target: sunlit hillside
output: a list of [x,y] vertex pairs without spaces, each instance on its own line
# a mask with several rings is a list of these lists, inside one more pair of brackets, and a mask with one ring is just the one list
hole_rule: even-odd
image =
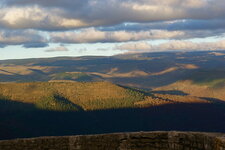
[[98,133],[136,131],[159,130],[176,130],[193,131],[224,132],[225,96],[225,74],[224,70],[225,66],[225,51],[219,53],[205,52],[190,52],[184,53],[172,52],[133,54],[121,55],[109,57],[66,57],[39,59],[13,60],[8,60],[0,61],[0,139],[41,136],[67,135],[80,134],[94,134]]
[[135,102],[140,101],[144,99],[144,94],[133,90],[123,88],[108,82],[89,82],[85,83],[79,82],[74,83],[72,82],[36,82],[31,83],[16,83],[0,84],[0,94],[7,99],[19,102],[35,104],[38,108],[52,110],[63,110],[67,108],[70,110],[81,108],[80,109],[88,110],[103,109],[114,108],[133,107]]
[[106,81],[125,86],[151,90],[151,89],[169,85],[179,81],[188,80],[192,80],[196,83],[202,84],[211,84],[212,87],[220,87],[220,82],[225,79],[225,73],[223,68],[225,67],[225,52],[222,51],[215,53],[204,51],[202,52],[168,52],[154,53],[130,54],[107,57],[63,57],[55,58],[35,59],[13,60],[8,60],[0,61],[0,82],[18,82],[55,81],[76,81],[81,82]]
[[[159,90],[165,91],[170,90],[176,90],[181,91],[187,94],[194,96],[206,98],[214,98],[220,100],[225,101],[225,88],[224,84],[225,84],[224,80],[218,80],[207,82],[196,83],[190,80],[187,80],[183,81],[179,81],[170,85],[165,86],[154,89],[154,90],[158,91]],[[217,84],[221,86],[216,88],[217,87],[211,86]]]
[[203,98],[199,98],[199,96],[193,96],[185,94],[182,94],[171,91],[173,93],[169,93],[167,89],[163,91],[145,91],[123,87],[107,82],[66,82],[62,81],[58,82],[51,81],[53,82],[42,82],[20,83],[4,83],[0,84],[0,91],[1,99],[7,102],[7,101],[20,102],[34,105],[38,109],[61,111],[103,110],[104,109],[127,108],[135,108],[156,106],[168,104],[187,103],[211,103],[211,101]]

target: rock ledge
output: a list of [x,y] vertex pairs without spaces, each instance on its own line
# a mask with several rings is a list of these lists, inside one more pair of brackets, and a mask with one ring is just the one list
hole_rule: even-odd
[[225,150],[225,134],[215,133],[209,133],[187,132],[177,132],[173,131],[171,132],[146,132],[124,133],[105,134],[95,135],[74,136],[52,137],[44,137],[24,139],[6,140],[0,141],[0,150],[62,150]]

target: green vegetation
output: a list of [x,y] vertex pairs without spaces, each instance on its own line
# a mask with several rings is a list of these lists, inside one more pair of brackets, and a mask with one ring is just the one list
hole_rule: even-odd
[[92,77],[85,73],[79,72],[62,72],[64,73],[60,73],[54,74],[52,79],[55,80],[69,80],[84,81],[89,81],[93,78]]
[[[144,95],[145,97],[144,93],[141,92],[141,90],[133,89],[127,89],[127,91],[125,91],[129,94],[127,95],[130,95],[130,98],[137,99],[144,99]],[[144,92],[144,91],[143,90],[143,92]]]
[[100,100],[102,99],[97,99],[93,101],[87,101],[86,105],[85,103],[87,109],[90,110],[94,110],[107,109],[124,108],[130,108],[134,107],[134,101],[135,103],[134,99],[130,98],[132,99],[126,98],[128,99],[125,98],[121,99],[108,99],[104,101]]
[[53,95],[46,97],[43,98],[35,103],[35,106],[39,109],[49,110],[60,111],[76,111],[81,110],[79,106],[77,106],[66,99],[57,94],[53,94]]
[[23,103],[14,101],[7,97],[0,94],[0,111],[1,113],[8,112],[17,111],[15,112],[22,111],[30,111],[35,109],[32,105],[32,104]]
[[194,83],[200,85],[204,85],[208,86],[212,88],[219,88],[225,86],[225,72],[222,70],[214,70],[206,71],[202,70],[204,71],[199,71],[193,74],[190,78]]
[[131,108],[135,107],[135,103],[141,101],[145,99],[145,97],[143,93],[137,91],[129,90],[131,89],[126,89],[125,93],[128,95],[126,97],[118,98],[109,98],[105,100],[99,99],[86,101],[85,106],[88,110],[104,109],[121,108]]
[[48,110],[61,111],[68,111],[91,110],[113,109],[116,108],[126,108],[135,107],[134,102],[142,101],[145,97],[143,93],[136,90],[128,89],[118,86],[108,82],[74,82],[76,83],[68,82],[33,82],[31,83],[16,83],[0,84],[0,94],[5,97],[12,101],[25,103],[28,104],[32,104],[35,108]]
[[221,79],[212,79],[196,82],[198,84],[202,85],[206,85],[210,87],[217,88],[225,86],[225,78]]
[[8,99],[4,96],[0,94],[0,100],[6,100]]

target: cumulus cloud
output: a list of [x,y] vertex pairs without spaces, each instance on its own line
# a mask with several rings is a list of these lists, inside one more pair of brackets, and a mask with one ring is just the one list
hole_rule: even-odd
[[104,43],[109,42],[107,43],[120,42],[134,41],[147,40],[168,39],[182,39],[201,38],[213,36],[222,36],[225,32],[225,30],[219,30],[213,31],[209,30],[201,31],[175,31],[159,30],[139,31],[105,31],[97,30],[93,28],[89,28],[89,29],[82,30],[79,32],[75,32],[71,31],[67,32],[59,32],[51,33],[50,36],[51,42],[60,43],[94,43],[99,42]]
[[151,23],[124,23],[116,25],[103,27],[99,27],[96,29],[103,31],[138,31],[157,30],[166,30],[170,31],[185,30],[201,30],[199,31],[206,30],[225,30],[225,19],[223,20],[216,19],[214,20],[183,20],[167,21],[163,21]]
[[60,45],[60,46],[53,48],[51,48],[44,51],[46,52],[65,52],[70,50],[63,45]]
[[53,0],[55,1],[49,0],[3,0],[3,4],[4,3],[9,6],[21,6],[38,5],[44,7],[48,7],[52,8],[50,7],[61,8],[69,8],[71,9],[84,7],[85,5],[88,1],[89,0],[75,0],[77,1],[69,0],[63,0],[65,1],[59,0]]
[[26,48],[40,48],[47,47],[50,45],[47,43],[41,43],[35,42],[37,43],[33,42],[29,42],[31,43],[27,43],[23,44],[23,47]]
[[152,49],[153,47],[152,45],[147,43],[148,42],[139,42],[135,43],[129,43],[123,44],[119,46],[118,46],[115,48],[121,50],[136,51],[148,51]]
[[1,22],[1,26],[16,28],[30,28],[46,30],[56,29],[72,29],[81,27],[94,26],[114,25],[125,22],[149,22],[170,20],[193,19],[209,20],[210,19],[225,19],[225,4],[223,0],[160,0],[122,0],[124,1],[116,0],[68,0],[61,1],[59,0],[9,0],[5,1],[5,7],[0,10]]
[[156,45],[152,45],[148,43],[144,42],[128,43],[120,45],[115,47],[115,49],[123,50],[127,50],[129,52],[143,52],[160,51],[166,51],[170,50],[174,51],[190,51],[209,50],[225,50],[225,40],[223,40],[215,42],[205,42],[197,43],[189,41],[185,41],[175,40],[176,41],[171,41],[169,42]]
[[44,47],[48,46],[47,41],[47,39],[42,36],[36,31],[30,30],[25,30],[13,31],[3,30],[5,31],[0,31],[0,45],[8,46],[9,45],[23,45],[23,46],[28,48],[33,47]]
[[[166,39],[174,40],[181,39],[202,38],[216,36],[224,36],[225,30],[225,5],[224,0],[122,0],[49,0],[1,0],[0,5],[0,36],[0,46],[3,47],[9,45],[22,45],[26,48],[35,47],[43,47],[48,46],[48,43],[75,43],[118,42],[141,41],[149,40]],[[40,31],[46,31],[47,37],[49,33],[49,41],[37,32]],[[145,41],[141,47],[149,49]],[[54,48],[46,51],[58,51]],[[64,48],[58,48],[61,52]],[[33,33],[29,32],[32,28]]]
[[37,6],[33,6],[31,7],[11,7],[9,8],[7,7],[0,10],[0,18],[1,16],[0,23],[0,27],[4,28],[17,29],[30,29],[49,30],[49,31],[54,30],[66,29],[88,26],[82,20],[70,18],[67,18],[60,15],[61,14],[63,10],[55,9],[50,9],[42,8]]
[[165,39],[176,38],[184,36],[184,33],[179,31],[166,31],[158,30],[148,31],[132,32],[120,31],[108,32],[96,30],[92,28],[91,29],[87,29],[83,30],[80,32],[61,32],[51,33],[50,36],[52,42],[71,43],[86,43],[105,42],[119,42],[134,41],[152,39]]

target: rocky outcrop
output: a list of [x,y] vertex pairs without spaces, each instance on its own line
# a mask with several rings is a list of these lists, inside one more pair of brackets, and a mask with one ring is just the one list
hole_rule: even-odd
[[76,136],[54,137],[45,137],[25,139],[20,139],[0,141],[0,150],[225,150],[225,134],[215,133],[207,133],[185,132],[139,132],[135,133],[122,133],[108,134],[98,135]]

